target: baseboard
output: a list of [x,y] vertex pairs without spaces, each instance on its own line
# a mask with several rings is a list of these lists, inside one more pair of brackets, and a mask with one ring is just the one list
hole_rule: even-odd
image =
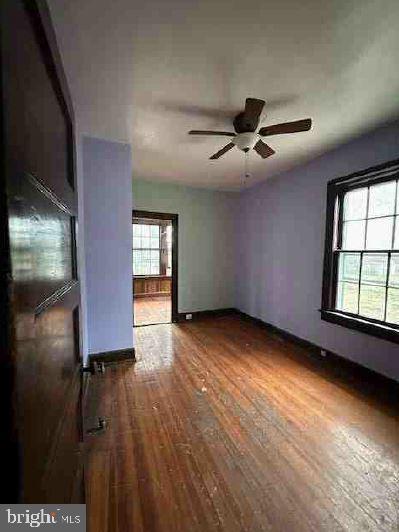
[[89,361],[90,365],[96,362],[112,363],[124,361],[136,361],[135,352],[135,348],[129,348],[127,349],[117,350],[98,353],[92,354],[89,355]]
[[235,310],[240,316],[242,318],[266,329],[271,332],[280,336],[287,340],[292,342],[319,355],[322,348],[311,342],[295,335],[285,330],[271,324],[260,319],[249,315],[237,309]]
[[[224,308],[220,309],[216,309],[210,310],[198,311],[179,313],[178,318],[178,322],[184,322],[201,319],[206,318],[212,318],[229,315],[230,314],[237,313],[237,310],[234,308]],[[191,314],[192,318],[188,320],[185,316]]]
[[[264,321],[258,318],[253,317],[237,309],[236,311],[241,318],[249,321],[288,341],[305,349],[307,355],[317,362],[318,366],[322,366],[331,371],[352,382],[356,380],[367,386],[368,390],[379,396],[388,395],[393,399],[398,397],[399,391],[399,382],[358,363],[351,360],[282,329]],[[323,349],[325,356],[320,356]]]

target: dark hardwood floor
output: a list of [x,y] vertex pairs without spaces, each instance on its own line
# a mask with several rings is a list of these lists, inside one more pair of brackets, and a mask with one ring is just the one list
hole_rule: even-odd
[[109,422],[107,433],[91,437],[87,484],[91,532],[170,531],[326,531],[397,531],[399,521],[399,419],[395,404],[369,394],[360,383],[349,383],[306,355],[306,351],[237,316],[233,315],[179,324],[160,325],[136,329],[136,362],[109,366],[105,374],[93,376],[88,418],[101,413]]

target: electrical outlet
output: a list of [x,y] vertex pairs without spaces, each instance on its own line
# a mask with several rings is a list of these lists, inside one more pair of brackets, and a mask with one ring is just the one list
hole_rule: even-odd
[[186,314],[186,320],[192,320],[192,315],[193,314],[190,313]]

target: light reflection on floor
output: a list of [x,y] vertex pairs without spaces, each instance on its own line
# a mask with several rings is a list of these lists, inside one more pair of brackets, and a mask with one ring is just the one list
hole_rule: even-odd
[[151,296],[134,298],[134,306],[133,310],[134,320],[134,325],[136,326],[171,322],[171,297],[167,295],[165,296]]

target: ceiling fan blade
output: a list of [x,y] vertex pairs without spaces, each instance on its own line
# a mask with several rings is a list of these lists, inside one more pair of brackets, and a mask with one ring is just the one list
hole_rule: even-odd
[[308,119],[306,119],[269,126],[263,127],[259,130],[259,135],[263,136],[267,136],[279,134],[283,134],[301,132],[310,130],[312,125],[312,121],[309,117]]
[[265,104],[265,101],[259,99],[251,98],[247,98],[246,100],[243,120],[247,126],[251,128],[252,131],[255,131],[258,126],[259,120]]
[[194,135],[200,135],[219,136],[226,136],[235,137],[236,135],[235,133],[231,132],[220,131],[202,130],[190,130],[187,134]]
[[269,146],[261,140],[260,140],[255,144],[254,149],[261,157],[265,159],[265,158],[269,157],[275,153],[275,151]]
[[214,160],[219,158],[234,147],[236,145],[233,143],[229,143],[217,152],[210,157],[211,160]]

